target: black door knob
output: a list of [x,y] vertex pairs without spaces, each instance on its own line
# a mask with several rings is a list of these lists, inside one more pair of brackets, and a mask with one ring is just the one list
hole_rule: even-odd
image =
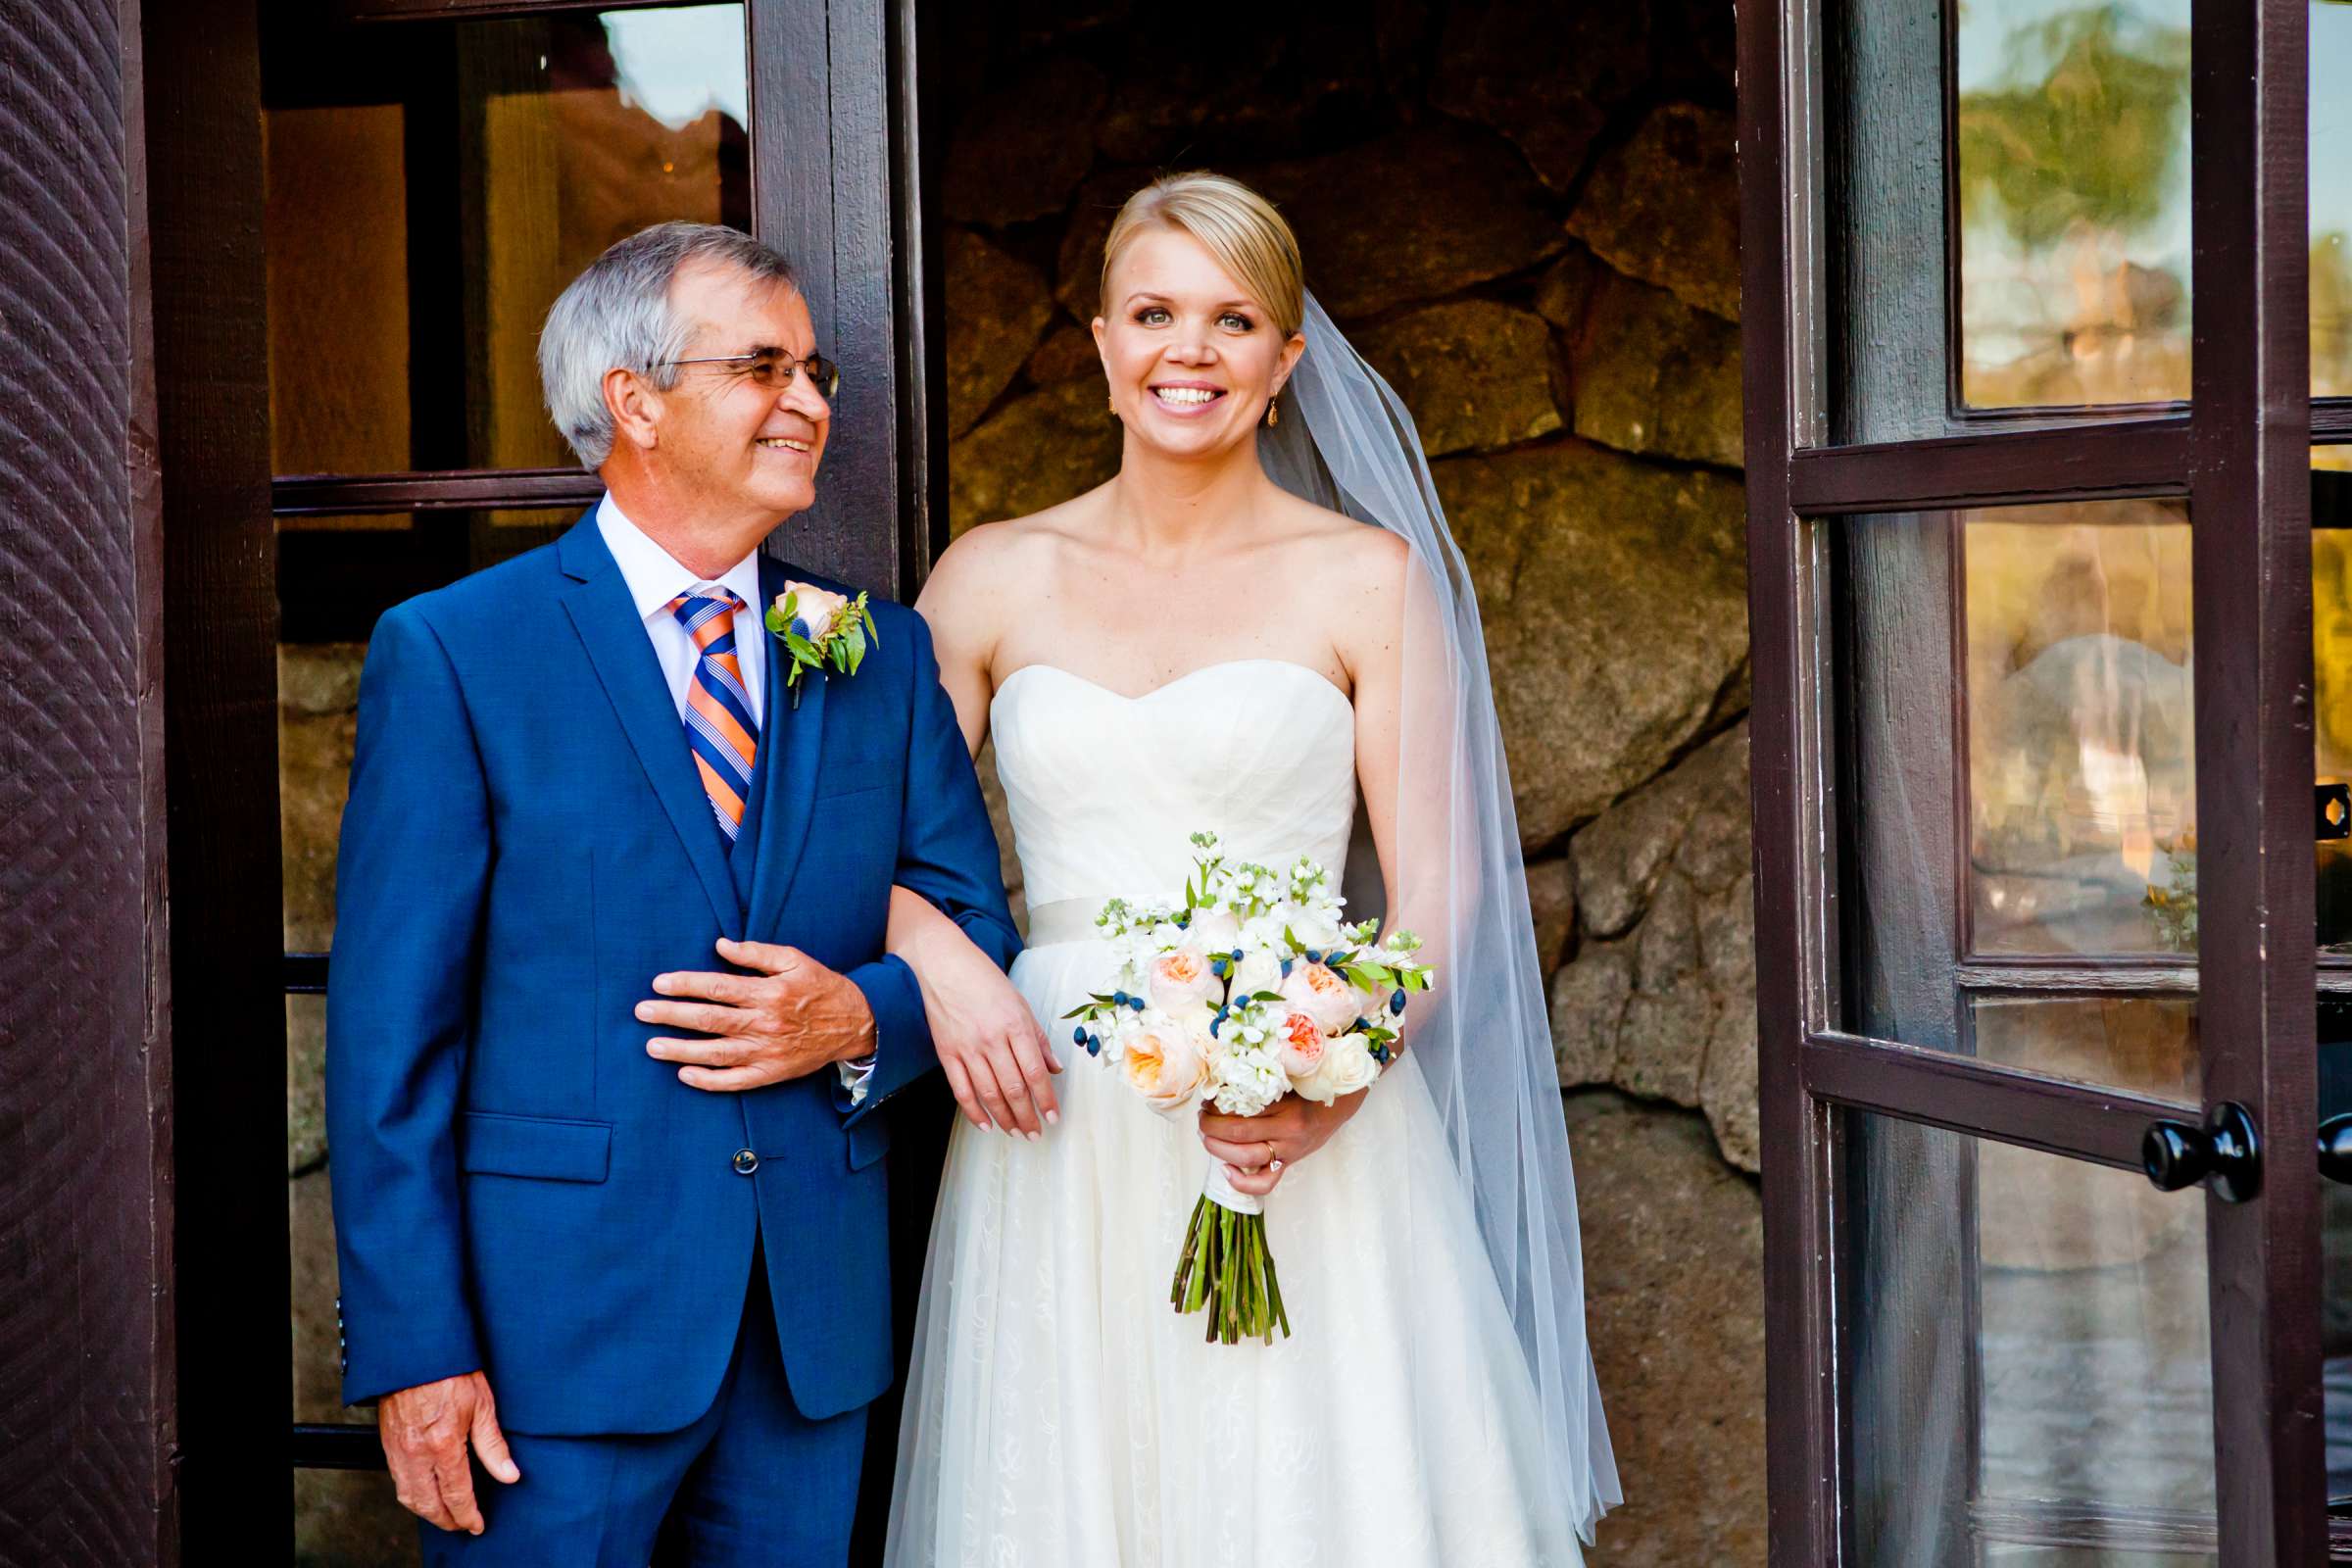
[[[2142,1167],[2152,1184],[2162,1191],[2178,1191],[2202,1182],[2223,1201],[2241,1202],[2256,1197],[2260,1183],[2260,1146],[2253,1119],[2243,1106],[2230,1102],[2217,1108],[2206,1128],[2170,1120],[2153,1123],[2142,1139]],[[2347,1175],[2352,1177],[2352,1124],[2346,1127]]]
[[2319,1126],[2319,1169],[2323,1176],[2337,1183],[2352,1184],[2352,1112],[2325,1119]]

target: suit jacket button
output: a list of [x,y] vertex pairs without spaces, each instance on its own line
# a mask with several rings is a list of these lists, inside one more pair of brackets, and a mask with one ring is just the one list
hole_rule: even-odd
[[757,1170],[759,1163],[759,1156],[748,1148],[737,1151],[731,1159],[732,1167],[739,1174],[749,1176]]

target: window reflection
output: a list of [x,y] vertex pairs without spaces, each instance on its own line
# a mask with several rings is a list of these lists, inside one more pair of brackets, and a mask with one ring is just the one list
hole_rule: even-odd
[[265,10],[264,87],[274,468],[281,473],[568,466],[571,461],[542,412],[534,350],[544,311],[564,283],[610,243],[652,222],[679,218],[750,226],[743,8],[734,4],[459,24],[343,24],[330,8],[280,0]]
[[[2187,0],[2135,0],[2090,5],[2058,0],[1972,0],[1958,11],[1956,89],[1963,402],[1974,407],[2054,406],[2186,399],[2189,395],[2190,231]],[[2332,153],[2352,142],[2352,7],[2339,0],[2310,0],[2310,236],[2312,394],[2352,397],[2352,163]]]
[[2201,1083],[2195,1004],[2192,999],[2120,995],[2101,997],[2042,997],[1982,996],[1970,999],[1975,1052],[1980,1058],[2054,1077],[2183,1102],[2198,1101]]
[[2189,395],[2189,0],[2131,0],[2091,5],[2046,0],[1973,0],[1958,10],[1956,137],[1961,250],[1963,400],[1973,406],[2074,405],[2184,399]]
[[2310,9],[2310,94],[2311,353],[2314,396],[2352,396],[2352,163],[2340,154],[2352,142],[2352,95],[2343,85],[2352,79],[2352,7],[2339,0],[2313,0]]
[[2181,503],[2132,501],[1982,511],[1966,514],[1964,534],[1970,860],[1975,947],[1980,953],[2194,954],[2195,945],[2194,739],[2190,666],[2190,536]]
[[2131,1173],[1858,1112],[1845,1117],[1855,1274],[1852,1376],[1854,1559],[1865,1568],[1910,1568],[1922,1564],[2077,1564],[2138,1568],[2212,1562],[2216,1528],[2210,1339],[2203,1215]]

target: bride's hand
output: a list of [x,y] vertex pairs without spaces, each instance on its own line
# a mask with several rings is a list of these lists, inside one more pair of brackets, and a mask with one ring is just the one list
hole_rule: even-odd
[[1063,1070],[1031,1009],[1002,970],[952,922],[922,906],[916,920],[894,930],[893,949],[906,958],[916,975],[937,1055],[960,1109],[975,1126],[985,1131],[993,1125],[1036,1139],[1042,1123],[1058,1122],[1058,1108],[1050,1076]]
[[1199,1116],[1201,1141],[1210,1154],[1226,1163],[1232,1186],[1241,1193],[1260,1197],[1272,1192],[1289,1166],[1316,1151],[1356,1113],[1367,1090],[1341,1097],[1328,1105],[1290,1094],[1254,1118],[1225,1115],[1204,1104]]

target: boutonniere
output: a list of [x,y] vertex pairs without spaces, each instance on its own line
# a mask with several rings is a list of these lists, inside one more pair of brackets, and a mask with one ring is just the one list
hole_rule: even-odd
[[854,676],[862,662],[869,641],[879,641],[863,591],[853,600],[800,581],[787,581],[786,591],[776,597],[764,615],[765,628],[785,645],[791,660],[786,681],[795,709],[800,698],[799,683],[805,671],[830,668]]

